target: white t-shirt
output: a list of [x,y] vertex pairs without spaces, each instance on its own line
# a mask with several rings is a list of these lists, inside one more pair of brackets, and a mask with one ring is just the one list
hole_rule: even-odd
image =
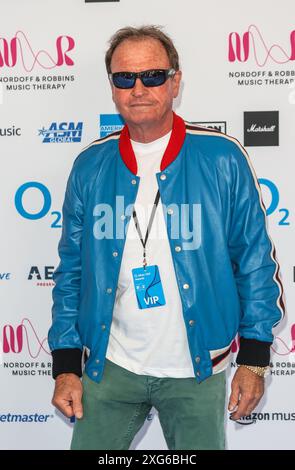
[[[146,257],[148,265],[158,265],[166,303],[165,305],[151,308],[139,309],[135,293],[132,274],[132,268],[142,267],[143,259],[143,248],[132,216],[129,223],[120,271],[108,347],[106,357],[116,364],[137,374],[159,377],[171,377],[178,378],[195,376],[190,355],[180,296],[175,275],[173,263],[162,206],[160,198],[146,246]],[[137,162],[140,181],[135,204],[135,208],[143,239],[145,239],[146,230],[155,198],[158,188],[156,173],[160,171],[160,164],[172,131],[151,143],[140,143],[131,140]]]

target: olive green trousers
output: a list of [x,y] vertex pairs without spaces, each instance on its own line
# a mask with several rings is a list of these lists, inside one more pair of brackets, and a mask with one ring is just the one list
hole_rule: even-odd
[[83,418],[75,422],[71,446],[71,450],[128,450],[136,434],[142,427],[153,406],[156,408],[165,439],[169,450],[186,450],[225,449],[225,437],[224,420],[226,383],[225,372],[218,373],[198,384],[195,378],[161,378],[145,375],[139,375],[117,365],[106,358],[105,366],[102,380],[97,384],[84,373],[82,380],[83,386],[83,396],[82,400],[84,412]]

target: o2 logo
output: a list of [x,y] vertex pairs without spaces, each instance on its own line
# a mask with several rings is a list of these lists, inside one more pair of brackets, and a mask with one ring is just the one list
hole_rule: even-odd
[[[51,206],[51,195],[47,187],[41,183],[32,181],[25,183],[19,187],[15,195],[15,206],[19,214],[23,217],[27,219],[34,220],[40,219],[44,217],[49,213]],[[28,212],[24,207],[23,202],[23,198],[25,193],[32,189],[37,189],[41,194],[43,198],[43,206],[39,212],[35,213]],[[51,211],[50,213],[54,219],[51,224],[51,228],[61,228],[61,224],[59,222],[61,218],[61,212],[57,211]]]
[[272,214],[277,210],[278,210],[278,212],[282,214],[282,218],[279,220],[278,225],[285,226],[291,225],[290,224],[289,220],[288,222],[289,214],[289,210],[286,208],[278,208],[280,196],[279,191],[276,185],[270,180],[262,178],[259,178],[258,180],[260,184],[266,186],[269,192],[270,192],[271,198],[269,206],[266,209],[266,215],[268,216]]

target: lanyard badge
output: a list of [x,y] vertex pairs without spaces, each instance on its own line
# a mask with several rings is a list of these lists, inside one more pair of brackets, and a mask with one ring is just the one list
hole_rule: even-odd
[[140,309],[152,308],[164,305],[166,304],[158,266],[156,265],[148,266],[146,259],[146,245],[159,201],[160,194],[158,189],[155,199],[152,211],[145,236],[145,240],[143,240],[142,234],[137,217],[135,209],[133,209],[133,215],[135,226],[140,238],[143,248],[143,267],[140,267],[132,269],[132,273],[136,297]]

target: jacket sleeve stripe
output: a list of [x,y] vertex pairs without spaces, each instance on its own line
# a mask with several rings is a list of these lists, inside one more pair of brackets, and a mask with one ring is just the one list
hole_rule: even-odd
[[246,151],[237,139],[227,136],[223,136],[237,144],[246,159],[247,162],[252,174],[253,178],[259,197],[261,207],[264,214],[266,231],[269,238],[271,244],[271,248],[270,255],[276,266],[275,272],[273,278],[279,289],[279,295],[276,302],[278,308],[281,313],[281,319],[274,324],[274,328],[284,318],[285,314],[285,307],[283,299],[283,295],[284,295],[282,283],[280,277],[280,266],[277,260],[276,255],[275,247],[272,239],[269,233],[268,229],[266,211],[263,201],[260,187],[255,171],[251,162],[248,154]]
[[276,255],[275,247],[272,239],[269,233],[267,221],[266,210],[262,199],[262,195],[260,187],[255,171],[251,162],[248,154],[238,140],[231,137],[225,136],[230,140],[231,140],[237,144],[245,157],[252,174],[254,181],[259,197],[261,207],[264,214],[266,231],[269,238],[271,244],[271,248],[270,255],[276,266],[275,272],[273,278],[279,289],[279,295],[276,302],[277,306],[281,313],[281,319],[274,324],[274,328],[284,317],[285,313],[285,307],[283,299],[283,295],[284,295],[282,283],[280,277],[280,266],[277,260]]
[[281,319],[275,323],[274,326],[278,325],[285,315],[285,311],[284,294],[282,283],[280,277],[280,266],[276,258],[276,253],[274,244],[272,239],[269,233],[267,224],[266,211],[263,201],[260,187],[255,171],[251,162],[248,154],[244,148],[237,139],[222,133],[216,130],[213,130],[198,126],[190,125],[186,125],[186,129],[187,133],[203,135],[212,135],[214,134],[220,137],[225,138],[231,141],[237,145],[241,151],[245,158],[251,171],[252,176],[259,196],[260,205],[264,215],[266,231],[270,241],[271,245],[271,250],[270,255],[275,264],[276,269],[273,278],[274,282],[277,284],[279,291],[279,295],[276,302],[278,308],[281,313]]

